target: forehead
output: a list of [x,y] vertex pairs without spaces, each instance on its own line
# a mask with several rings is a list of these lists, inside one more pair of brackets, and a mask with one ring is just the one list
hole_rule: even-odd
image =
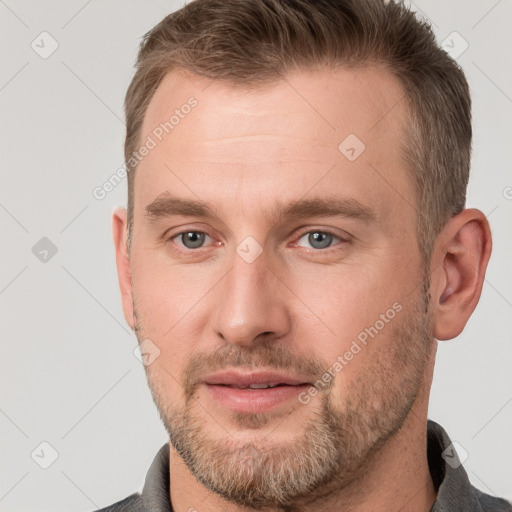
[[412,200],[413,193],[411,181],[402,156],[403,128],[407,121],[405,93],[399,81],[383,66],[365,66],[356,68],[321,69],[314,71],[296,71],[271,84],[255,88],[243,87],[198,77],[182,71],[172,71],[165,76],[150,102],[145,116],[140,139],[142,143],[151,139],[155,144],[138,165],[135,182],[135,201],[141,208],[163,192],[178,192],[182,195],[234,206],[243,199],[245,209],[254,212],[260,207],[271,206],[273,197],[296,199],[314,188],[316,194],[326,192],[354,196],[383,209],[390,200]]

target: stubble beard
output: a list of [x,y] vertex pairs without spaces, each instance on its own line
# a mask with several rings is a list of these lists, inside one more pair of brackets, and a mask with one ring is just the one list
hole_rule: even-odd
[[[272,434],[286,418],[277,419],[272,413],[232,413],[229,419],[239,428],[248,428],[254,431],[272,425],[271,433],[256,442],[241,442],[230,432],[217,436],[209,435],[213,419],[197,401],[197,375],[215,362],[219,368],[230,366],[259,367],[316,371],[321,369],[317,361],[298,360],[294,355],[277,345],[259,345],[254,352],[244,352],[241,347],[231,346],[230,350],[207,356],[196,354],[184,372],[185,404],[181,407],[172,407],[162,390],[167,386],[153,378],[150,367],[146,368],[149,386],[155,403],[173,446],[197,480],[208,489],[234,504],[255,509],[270,507],[290,512],[341,491],[367,471],[379,450],[402,426],[419,394],[433,342],[432,318],[429,306],[429,280],[424,277],[422,289],[411,302],[385,329],[392,329],[389,357],[380,357],[374,351],[373,358],[365,360],[339,406],[333,401],[332,386],[319,393],[318,399],[304,406],[297,401],[297,407],[311,407],[311,413],[301,432],[288,442],[272,443]],[[367,343],[380,343],[379,336]],[[139,323],[137,337],[142,329]]]

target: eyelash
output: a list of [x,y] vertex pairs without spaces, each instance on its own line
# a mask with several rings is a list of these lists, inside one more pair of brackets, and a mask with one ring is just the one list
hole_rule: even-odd
[[[344,238],[331,231],[323,229],[308,229],[308,230],[301,232],[296,239],[295,244],[306,235],[312,233],[320,233],[332,236],[334,238],[339,240],[339,243],[324,249],[307,248],[301,247],[309,252],[322,253],[329,253],[335,250],[339,250],[339,246],[350,242],[350,240]],[[204,234],[213,239],[207,232],[199,230],[191,230],[187,230],[174,234],[167,239],[170,242],[186,233]],[[208,247],[201,247],[194,249],[184,248],[176,244],[178,248],[177,251],[184,253],[201,252],[202,249],[206,249]]]

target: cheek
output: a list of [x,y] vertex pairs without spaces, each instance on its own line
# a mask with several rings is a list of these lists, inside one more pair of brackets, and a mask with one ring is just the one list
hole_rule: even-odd
[[150,340],[157,347],[158,355],[150,365],[146,367],[147,377],[154,394],[164,407],[174,408],[182,404],[184,398],[183,389],[183,371],[192,356],[195,349],[194,342],[195,335],[189,331],[184,323],[170,319],[171,315],[163,311],[161,315],[159,310],[150,309],[150,311],[139,312],[141,318],[141,338]]
[[164,412],[168,416],[174,411],[182,406],[184,401],[182,387],[179,383],[180,381],[179,367],[174,368],[172,359],[167,352],[162,351],[160,357],[153,362],[150,367],[146,367],[147,379],[151,393],[159,411]]
[[402,261],[398,267],[403,270],[401,280],[396,278],[396,270],[392,270],[395,263],[385,262],[383,257],[381,265],[371,265],[364,268],[355,266],[318,267],[318,272],[300,272],[300,279],[295,279],[291,276],[291,287],[300,298],[304,297],[304,303],[308,308],[302,308],[305,315],[297,320],[304,342],[328,365],[329,373],[335,375],[335,394],[344,389],[350,389],[352,384],[366,368],[372,367],[387,358],[393,351],[394,336],[393,332],[404,315],[404,307],[410,290],[410,286],[404,286],[404,275],[407,281],[413,283],[412,273],[414,269]]
[[218,279],[218,272],[211,267],[206,266],[173,264],[161,249],[141,251],[133,256],[132,265],[133,288],[137,311],[140,315],[140,321],[143,327],[159,337],[169,337],[185,323],[188,329],[194,325],[189,319],[194,317],[195,312],[201,308],[196,308],[207,295]]
[[296,271],[296,276],[290,276],[290,286],[303,301],[305,307],[303,311],[310,310],[315,315],[308,315],[308,323],[316,321],[332,338],[334,342],[350,339],[374,323],[393,306],[394,302],[401,302],[407,292],[396,279],[390,278],[390,270],[383,267],[375,266],[364,268],[353,265],[327,268],[319,266],[316,272],[310,268],[306,272]]
[[140,341],[148,339],[158,347],[159,354],[148,370],[148,376],[156,392],[162,396],[165,403],[172,403],[170,397],[182,397],[182,372],[197,346],[197,340],[201,339],[201,331],[204,327],[204,322],[198,316],[202,303],[201,298],[205,297],[208,289],[207,282],[188,269],[158,265],[146,258],[138,259],[145,263],[137,265],[135,259],[132,272],[136,314],[139,329],[138,336]]

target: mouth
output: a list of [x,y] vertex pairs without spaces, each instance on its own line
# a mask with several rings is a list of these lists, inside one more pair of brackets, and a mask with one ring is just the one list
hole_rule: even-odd
[[226,371],[205,377],[203,382],[214,401],[222,407],[235,412],[257,413],[266,412],[279,406],[297,399],[299,394],[312,385],[308,379],[275,372],[263,371],[249,373],[234,371]]
[[239,389],[266,389],[275,387],[280,386],[287,385],[289,384],[281,383],[265,383],[259,384],[253,383],[249,385],[247,385],[238,386],[227,384],[218,384],[220,385],[224,385],[228,387],[231,387]]

